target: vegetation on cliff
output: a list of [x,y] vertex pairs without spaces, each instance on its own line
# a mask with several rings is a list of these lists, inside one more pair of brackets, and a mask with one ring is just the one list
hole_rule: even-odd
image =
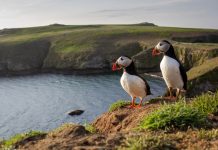
[[[127,55],[135,57],[137,69],[145,69],[148,71],[159,71],[159,64],[160,58],[150,59],[151,55],[151,48],[161,39],[173,39],[173,37],[190,37],[194,38],[200,35],[203,36],[214,35],[214,39],[216,39],[218,35],[218,31],[211,29],[174,28],[170,27],[146,26],[140,25],[96,25],[78,26],[72,25],[59,25],[55,24],[50,26],[14,29],[6,29],[0,31],[0,53],[1,55],[0,72],[11,72],[39,70],[89,70],[109,70],[112,61],[120,55]],[[187,55],[180,55],[180,57],[188,67],[188,69],[198,62],[197,58],[201,57],[201,53],[212,49],[213,55],[209,58],[217,56],[217,53],[213,50],[218,48],[216,43],[212,44],[196,43],[193,46],[188,43],[184,44],[175,40],[176,44],[182,51],[179,53],[187,53]],[[202,56],[201,62],[207,59]],[[192,58],[193,60],[189,62],[186,60]],[[24,57],[20,57],[21,53]],[[38,42],[38,45],[33,44]],[[205,42],[210,42],[210,40]]]
[[159,110],[153,112],[144,118],[140,124],[140,128],[143,129],[154,129],[152,130],[159,129],[163,129],[168,130],[166,129],[173,128],[186,129],[189,127],[195,127],[197,128],[202,127],[206,125],[206,115],[205,115],[195,107],[190,107],[186,102],[182,101],[181,101],[174,104],[166,104],[162,106],[161,107]]

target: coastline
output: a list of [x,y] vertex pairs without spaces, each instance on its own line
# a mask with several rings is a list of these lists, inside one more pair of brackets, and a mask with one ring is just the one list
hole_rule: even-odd
[[[12,77],[21,76],[28,76],[40,74],[55,74],[72,75],[96,75],[101,74],[99,75],[110,74],[122,74],[122,71],[118,72],[114,72],[107,68],[101,68],[97,69],[33,69],[21,71],[0,71],[0,77],[7,77],[14,76]],[[137,71],[141,74],[142,74],[154,77],[161,77],[161,72],[152,71],[145,69],[141,69]]]

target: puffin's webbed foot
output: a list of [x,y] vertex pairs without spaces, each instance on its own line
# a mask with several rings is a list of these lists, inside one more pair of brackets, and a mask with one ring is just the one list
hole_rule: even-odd
[[138,108],[141,108],[143,99],[141,99],[139,105],[135,106]]
[[127,107],[129,108],[135,108],[136,106],[137,105],[132,105],[132,104]]
[[127,107],[131,108],[135,108],[136,107],[135,102],[135,98],[137,97],[132,97],[132,101],[130,106]]
[[134,108],[141,108],[143,106],[139,104],[140,105],[138,105]]

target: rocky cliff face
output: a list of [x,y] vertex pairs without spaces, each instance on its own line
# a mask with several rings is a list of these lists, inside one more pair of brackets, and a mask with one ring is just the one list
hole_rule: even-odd
[[40,41],[36,41],[21,43],[17,43],[13,44],[13,43],[0,44],[0,72],[3,73],[10,73],[16,72],[29,71],[40,70],[43,64],[43,62],[46,57],[48,52],[49,52],[50,42],[45,40],[38,40]]
[[[49,41],[45,40],[38,40],[29,42],[13,44],[0,44],[0,72],[5,73],[26,71],[41,70],[71,70],[69,69],[76,70],[100,70],[102,69],[110,71],[111,63],[121,55],[125,55],[132,56],[137,68],[140,70],[143,70],[147,72],[160,72],[159,64],[163,56],[152,57],[151,53],[152,51],[152,46],[144,47],[141,43],[137,41],[133,41],[120,45],[121,44],[116,45],[113,43],[109,46],[104,47],[103,44],[95,48],[96,49],[83,50],[71,53],[66,53],[58,52],[53,50]],[[186,44],[174,43],[176,52],[178,57],[184,65],[187,70],[191,69],[191,68],[202,64],[207,60],[218,56],[218,48],[216,48],[216,45],[209,45],[200,47],[200,44]]]

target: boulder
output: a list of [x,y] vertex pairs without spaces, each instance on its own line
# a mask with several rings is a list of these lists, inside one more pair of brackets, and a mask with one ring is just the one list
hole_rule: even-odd
[[69,112],[68,111],[68,115],[72,116],[76,115],[80,115],[85,112],[83,111],[85,110],[74,110]]

